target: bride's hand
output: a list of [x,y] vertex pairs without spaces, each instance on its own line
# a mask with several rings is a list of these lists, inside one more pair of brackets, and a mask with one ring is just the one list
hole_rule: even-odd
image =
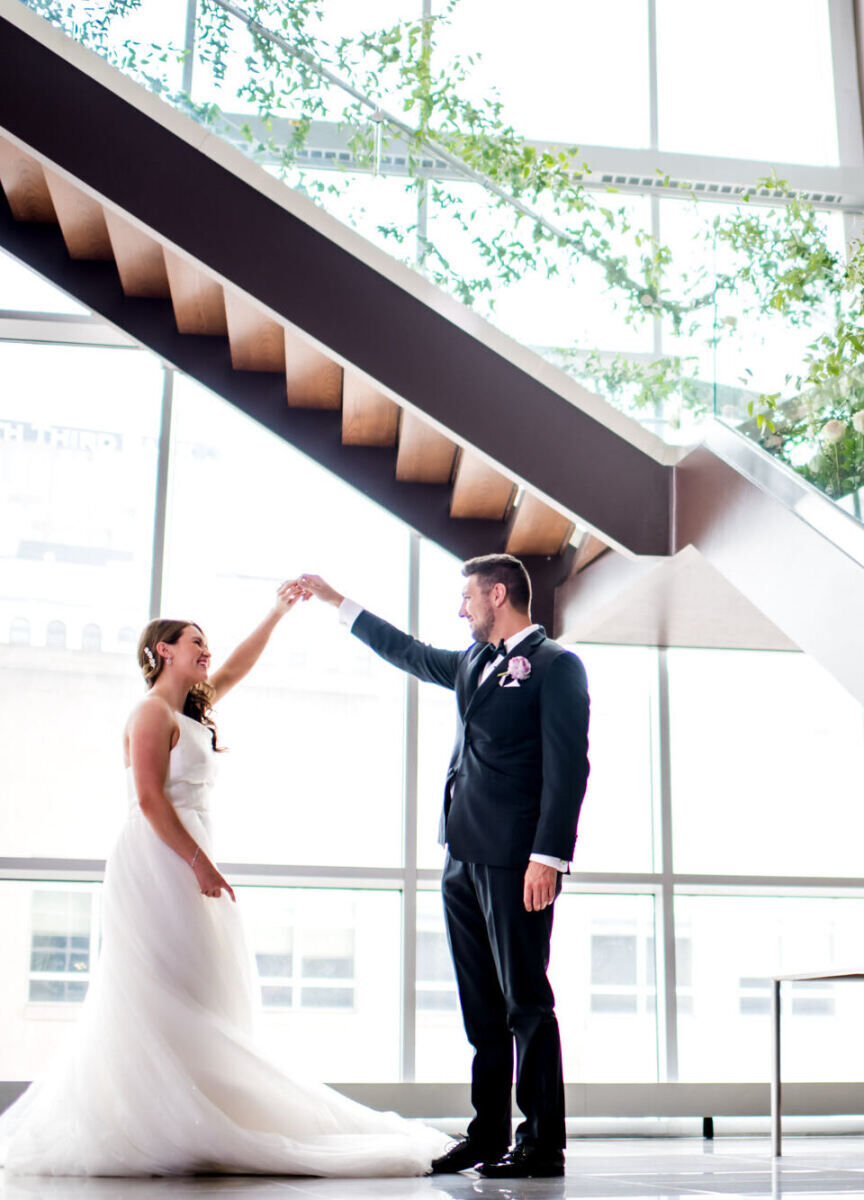
[[277,598],[276,607],[282,616],[292,609],[299,599],[309,599],[309,594],[300,584],[298,580],[292,579],[282,583],[277,590]]
[[212,898],[219,898],[223,890],[227,892],[232,901],[236,902],[236,897],[232,888],[208,858],[200,853],[193,867],[195,876],[202,894]]

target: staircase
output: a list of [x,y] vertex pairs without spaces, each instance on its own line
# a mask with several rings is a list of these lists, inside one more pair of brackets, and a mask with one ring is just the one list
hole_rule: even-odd
[[[673,628],[680,596],[704,629],[723,607],[727,620],[716,644],[747,645],[740,624],[755,612],[761,622],[753,644],[807,650],[864,703],[864,527],[749,442],[713,422],[702,445],[688,452],[663,442],[277,181],[231,146],[154,97],[14,0],[0,0],[0,246],[159,356],[227,400],[460,558],[505,549],[525,559],[535,585],[535,614],[556,636],[694,644]],[[629,632],[593,621],[599,606],[608,617],[611,597],[630,622]],[[653,624],[632,619],[655,606]]]
[[[554,587],[579,563],[596,553],[597,539],[639,554],[668,552],[670,468],[668,448],[616,413],[588,393],[342,226],[195,123],[169,108],[13,0],[0,3],[0,182],[7,202],[0,212],[0,245],[169,362],[223,396],[459,557],[503,549],[524,558],[535,582],[537,615],[552,627]],[[610,471],[620,480],[618,495],[607,487]]]

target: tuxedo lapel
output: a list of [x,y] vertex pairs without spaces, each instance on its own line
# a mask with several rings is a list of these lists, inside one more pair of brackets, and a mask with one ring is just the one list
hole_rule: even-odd
[[477,706],[492,694],[495,687],[500,686],[500,675],[506,671],[510,658],[520,656],[529,657],[533,652],[546,638],[545,629],[541,626],[516,645],[494,669],[483,683],[468,694],[467,705],[464,710],[465,719],[476,710]]
[[476,653],[469,652],[468,661],[463,677],[462,685],[457,694],[457,699],[461,713],[465,715],[477,690],[477,682],[484,666],[488,662],[491,649],[488,645],[484,644],[477,647]]

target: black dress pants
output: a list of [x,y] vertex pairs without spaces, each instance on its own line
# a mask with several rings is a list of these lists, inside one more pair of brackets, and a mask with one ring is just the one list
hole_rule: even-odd
[[474,1051],[471,1098],[476,1114],[467,1133],[492,1154],[505,1152],[510,1143],[514,1039],[516,1051],[516,1101],[525,1119],[517,1128],[515,1141],[549,1151],[565,1148],[563,1075],[559,1032],[554,1010],[554,996],[546,975],[553,919],[553,905],[539,912],[526,912],[523,899],[524,870],[461,862],[447,855],[442,881],[445,918],[466,1033]]

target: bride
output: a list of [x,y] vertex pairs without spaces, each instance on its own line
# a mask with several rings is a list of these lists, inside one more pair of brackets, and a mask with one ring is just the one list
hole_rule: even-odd
[[103,894],[104,930],[97,976],[88,993],[78,1028],[65,1052],[0,1119],[0,1161],[10,1173],[49,1175],[166,1175],[208,1172],[329,1176],[423,1175],[449,1139],[427,1126],[363,1107],[321,1084],[295,1080],[270,1063],[252,1038],[254,979],[233,890],[212,861],[209,803],[218,745],[210,708],[244,677],[258,660],[277,624],[304,593],[294,581],[280,586],[273,610],[210,678],[210,653],[203,631],[192,622],[152,620],[139,641],[138,658],[149,692],[131,713],[124,736],[129,798],[128,817],[106,866]]

